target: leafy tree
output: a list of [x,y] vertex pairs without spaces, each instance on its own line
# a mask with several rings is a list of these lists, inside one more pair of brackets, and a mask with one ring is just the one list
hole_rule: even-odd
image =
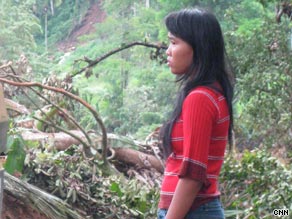
[[88,8],[92,2],[85,0],[78,0],[74,1],[66,0],[37,0],[34,8],[34,12],[41,21],[42,28],[44,33],[36,36],[41,45],[44,41],[44,46],[47,52],[48,47],[55,48],[51,46],[59,41],[68,37],[71,32],[75,27],[79,25],[88,9]]
[[38,19],[32,12],[32,8],[35,2],[36,1],[31,0],[19,1],[8,0],[6,1],[1,1],[0,13],[1,17],[0,24],[0,59],[14,59],[18,58],[21,54],[25,54],[30,53],[26,51],[33,51],[37,46],[34,38],[34,34],[40,33],[41,29],[40,24]]
[[256,149],[252,151],[244,151],[240,157],[232,158],[230,155],[226,160],[222,169],[221,180],[222,192],[221,199],[224,204],[225,210],[226,213],[236,209],[234,217],[229,218],[248,218],[252,219],[263,218],[273,218],[271,215],[274,209],[291,209],[292,194],[291,185],[292,180],[291,173],[291,165],[286,165],[286,166],[266,150],[260,149]]
[[[289,48],[289,36],[291,29],[291,24],[288,19],[279,24],[275,20],[275,14],[266,8],[261,9],[258,6],[257,13],[249,13],[249,19],[257,24],[251,27],[244,18],[239,18],[237,28],[228,32],[227,37],[229,44],[228,48],[237,74],[237,111],[238,117],[236,120],[237,124],[238,134],[245,139],[242,143],[255,147],[262,143],[269,146],[276,145],[284,145],[288,148],[291,148],[291,141],[290,130],[292,118],[291,113],[291,90],[289,85],[291,82],[291,73],[289,69],[291,68],[291,51]],[[251,3],[245,2],[241,7],[247,4],[255,4],[256,2]]]
[[[164,113],[170,112],[170,102],[163,100],[165,95],[160,91],[174,92],[174,87],[170,79],[166,80],[165,73],[166,67],[160,65],[158,61],[151,60],[153,52],[149,49],[141,47],[135,47],[116,54],[105,60],[92,70],[93,75],[89,78],[80,80],[80,75],[75,83],[80,90],[80,94],[94,104],[102,115],[109,131],[113,131],[122,134],[133,134],[139,132],[141,137],[145,137],[155,126],[159,126],[165,117]],[[84,42],[84,46],[77,48],[72,56],[68,58],[67,63],[71,63],[82,54],[89,58],[94,59],[113,49],[130,42],[137,41],[155,42],[157,39],[162,20],[156,18],[155,11],[152,7],[147,8],[143,3],[139,4],[132,1],[127,1],[118,11],[109,1],[103,6],[106,10],[107,18],[103,23],[96,25],[96,33],[79,39]],[[157,87],[153,85],[153,81],[157,81],[160,85]],[[95,89],[87,84],[95,84]],[[165,82],[160,82],[158,78],[162,78]],[[170,77],[170,73],[166,77]],[[147,25],[140,25],[143,23]]]

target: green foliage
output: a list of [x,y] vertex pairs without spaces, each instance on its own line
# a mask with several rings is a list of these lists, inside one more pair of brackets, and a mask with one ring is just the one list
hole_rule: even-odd
[[257,149],[253,151],[245,151],[240,159],[229,156],[225,162],[222,169],[221,176],[222,188],[223,192],[222,199],[227,210],[241,210],[242,213],[240,218],[249,215],[249,218],[272,218],[273,209],[280,209],[282,208],[291,209],[292,197],[292,186],[291,188],[292,178],[291,165],[286,166],[278,161],[279,160],[266,151],[261,149]]
[[[54,48],[55,44],[69,36],[69,35],[74,28],[79,25],[87,10],[90,5],[90,2],[86,0],[79,0],[75,1],[65,0],[52,0],[54,1],[48,0],[36,0],[35,9],[35,13],[41,21],[42,26],[43,30],[42,35],[35,35],[39,43],[45,45],[42,43],[45,39],[45,29],[47,28],[48,31],[48,43],[52,50]],[[47,27],[46,26],[46,18],[47,20]],[[50,3],[53,2],[53,5]]]
[[[287,83],[287,76],[278,74],[282,70],[275,66],[271,66],[270,53],[267,47],[280,32],[274,32],[278,25],[272,21],[274,14],[257,1],[221,1],[198,1],[194,2],[184,1],[175,2],[163,1],[151,2],[151,7],[147,8],[141,3],[130,1],[124,2],[123,7],[115,8],[116,2],[109,1],[103,4],[107,14],[105,22],[96,25],[96,33],[83,38],[84,45],[77,48],[68,58],[65,63],[68,67],[61,65],[57,68],[70,72],[70,62],[85,54],[88,58],[96,58],[116,47],[135,40],[166,40],[166,32],[163,22],[164,16],[171,10],[175,10],[197,4],[201,6],[207,6],[217,13],[222,22],[223,29],[228,29],[225,33],[228,52],[237,74],[237,88],[238,92],[237,99],[241,99],[236,103],[238,123],[236,129],[240,137],[254,140],[267,131],[268,124],[275,124],[280,114],[284,116],[280,120],[283,131],[288,125],[289,111],[279,113],[282,102],[279,92],[283,82]],[[77,79],[75,85],[79,88],[81,96],[85,97],[98,109],[105,121],[107,127],[110,132],[116,132],[120,134],[133,134],[140,137],[142,133],[151,127],[162,122],[172,107],[172,101],[169,96],[174,97],[175,86],[170,80],[170,73],[162,66],[145,57],[149,50],[144,48],[133,48],[115,55],[100,63],[97,67],[92,69],[93,75],[87,79]],[[155,114],[156,120],[151,124],[145,121],[145,113]],[[267,86],[274,91],[273,96],[263,95],[262,89]],[[268,110],[257,111],[259,105],[268,109],[273,109],[272,117],[269,121],[265,118],[271,117]],[[260,81],[253,79],[261,73]],[[287,35],[280,34],[286,40]],[[258,60],[257,65],[254,64],[254,60]],[[271,104],[276,105],[277,111]],[[255,119],[261,122],[254,123]],[[274,82],[276,77],[279,82]],[[267,76],[266,80],[262,75]],[[273,99],[278,96],[278,100]],[[282,101],[288,103],[286,99]]]
[[111,187],[111,191],[118,195],[119,199],[115,200],[119,203],[123,203],[128,206],[131,211],[134,215],[139,216],[136,218],[153,218],[154,215],[156,215],[159,195],[159,190],[155,189],[147,189],[146,187],[134,180],[131,181],[127,184],[121,183],[123,182],[119,180],[115,180],[112,184]]
[[[164,97],[174,93],[174,87],[173,78],[167,70],[157,62],[150,59],[151,49],[140,47],[135,47],[114,55],[103,61],[97,66],[92,69],[92,76],[88,78],[77,76],[73,83],[78,87],[81,96],[90,102],[100,113],[106,125],[109,132],[115,132],[119,134],[136,134],[140,128],[144,130],[143,132],[139,131],[139,137],[146,137],[141,134],[153,127],[152,121],[146,121],[146,117],[151,118],[155,124],[161,124],[164,119],[166,114],[171,110],[170,104],[172,99]],[[87,57],[92,59],[103,55],[111,50],[129,42],[145,40],[157,39],[160,22],[159,23],[150,18],[155,17],[154,9],[140,8],[134,3],[135,11],[134,17],[122,17],[117,20],[116,14],[106,13],[109,14],[105,22],[96,25],[96,33],[80,40],[86,40],[83,45],[77,48],[64,62],[68,67],[68,71],[70,71],[70,65],[75,59],[86,54]],[[85,123],[89,125],[87,117],[80,116]],[[77,68],[83,65],[82,63],[76,63],[75,67]],[[142,22],[148,24],[145,26],[140,26]],[[121,34],[112,35],[113,32]],[[152,85],[154,81],[158,86]],[[64,64],[61,67],[64,72]],[[59,71],[58,66],[55,71]]]
[[153,218],[156,213],[156,207],[159,194],[157,188],[150,188],[146,185],[134,179],[128,179],[114,175],[107,177],[104,176],[97,161],[93,160],[84,159],[82,153],[79,147],[75,146],[63,151],[58,152],[50,151],[40,147],[30,149],[26,156],[26,163],[23,176],[28,182],[37,186],[57,196],[80,209],[88,216],[95,218],[104,218],[110,215],[114,218]]
[[6,162],[4,166],[5,169],[8,173],[13,174],[16,172],[17,172],[21,173],[23,169],[24,165],[25,153],[25,149],[24,151],[25,144],[21,136],[19,135],[11,135],[8,137],[7,146],[7,158]]
[[26,51],[35,49],[37,45],[34,38],[34,34],[41,33],[41,28],[40,23],[38,19],[32,12],[31,8],[35,1],[16,1],[8,0],[6,1],[1,1],[0,13],[1,17],[0,24],[0,60],[4,59],[9,60],[18,58],[22,54],[26,54]]
[[[261,4],[256,1],[252,1],[244,0],[245,1],[240,1],[230,7],[226,8],[226,10],[224,14],[219,17],[225,22],[222,22],[222,26],[225,31],[229,34],[235,35],[236,37],[243,38],[243,37],[247,38],[254,34],[255,31],[261,29],[264,22],[264,18],[272,15],[273,13],[268,10],[265,10]],[[232,44],[232,46],[237,46],[236,44]]]
[[235,36],[230,33],[226,36],[232,47],[229,47],[231,58],[237,74],[237,92],[238,90],[237,103],[238,113],[236,121],[238,125],[239,135],[245,133],[243,137],[248,140],[256,142],[255,145],[262,143],[269,145],[278,144],[282,144],[290,146],[291,138],[288,133],[291,126],[291,105],[290,107],[291,91],[290,87],[291,79],[291,54],[288,43],[288,37],[291,29],[286,21],[276,25],[269,16],[262,18],[262,27],[254,30],[250,36],[242,35]]

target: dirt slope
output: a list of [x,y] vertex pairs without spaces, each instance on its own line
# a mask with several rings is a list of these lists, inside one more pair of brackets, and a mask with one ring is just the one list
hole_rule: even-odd
[[104,21],[106,17],[106,15],[104,11],[102,11],[101,6],[101,1],[99,1],[99,2],[92,5],[87,12],[83,19],[81,23],[73,29],[69,36],[66,40],[59,43],[58,46],[59,50],[64,51],[64,52],[72,50],[78,43],[78,37],[94,32],[95,28],[94,27],[96,23],[100,23]]

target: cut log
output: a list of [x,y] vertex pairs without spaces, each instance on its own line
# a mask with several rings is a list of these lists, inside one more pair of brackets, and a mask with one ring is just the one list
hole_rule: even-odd
[[[135,149],[127,148],[127,146],[134,146],[139,147],[137,142],[132,141],[121,138],[117,139],[117,137],[109,134],[109,140],[120,140],[119,145],[124,144],[124,147],[112,147],[111,150],[114,156],[109,159],[115,159],[128,164],[149,169],[153,168],[157,170],[158,172],[163,173],[163,162],[155,156],[141,152]],[[50,144],[53,147],[58,150],[65,150],[73,144],[78,145],[79,141],[65,133],[59,132],[61,133],[46,133],[38,131],[23,131],[21,134],[24,140],[43,142]],[[81,131],[71,130],[72,133],[85,140],[85,137]],[[95,135],[95,137],[92,133],[92,140],[96,142],[101,142],[101,136]]]
[[[77,145],[79,144],[78,140],[67,134],[62,132],[56,133],[47,133],[39,131],[31,131],[27,130],[29,131],[23,131],[22,130],[21,135],[24,140],[31,141],[44,142],[48,143],[53,147],[58,150],[65,150],[72,145]],[[70,132],[79,137],[83,140],[87,140],[84,134],[80,131],[74,130],[70,130]]]
[[5,98],[5,106],[7,110],[9,110],[13,111],[18,114],[27,114],[31,113],[29,111],[25,106],[13,101],[13,100]]
[[[11,198],[12,196],[18,201],[14,204],[22,203],[29,208],[35,209],[38,212],[40,212],[48,218],[51,219],[81,219],[85,218],[71,208],[72,207],[62,200],[50,194],[46,193],[46,192],[15,177],[9,174],[5,173],[4,184],[4,196],[7,195]],[[4,206],[4,209],[11,208],[15,208],[15,206]],[[19,214],[19,219],[21,216]]]
[[153,168],[162,173],[164,168],[162,163],[159,159],[152,155],[146,154],[142,152],[128,148],[113,148],[113,149],[115,152],[113,159],[117,159],[118,160],[132,165],[136,165],[139,167],[143,167],[148,169]]
[[31,119],[27,119],[23,120],[17,121],[15,123],[17,127],[25,128],[27,129],[31,129],[35,128],[35,120]]

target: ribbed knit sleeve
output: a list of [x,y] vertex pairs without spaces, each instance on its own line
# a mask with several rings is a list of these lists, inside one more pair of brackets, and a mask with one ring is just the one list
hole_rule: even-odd
[[196,89],[187,96],[183,104],[182,112],[183,128],[183,137],[184,141],[183,146],[183,152],[182,163],[179,172],[178,176],[191,178],[199,181],[203,183],[204,187],[208,187],[209,183],[207,180],[207,171],[209,148],[211,139],[212,129],[216,122],[218,115],[218,109],[214,100],[211,94],[205,90]]

